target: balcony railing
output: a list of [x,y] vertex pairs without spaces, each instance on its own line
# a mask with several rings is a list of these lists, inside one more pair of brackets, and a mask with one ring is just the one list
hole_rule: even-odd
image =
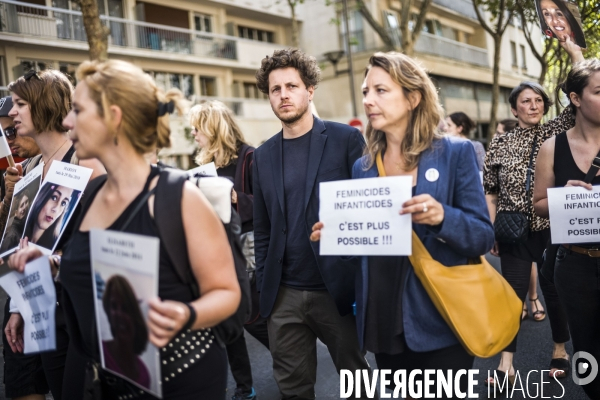
[[415,46],[415,51],[426,54],[430,54],[482,66],[488,67],[489,65],[487,50],[477,47],[439,36],[424,32],[421,32]]
[[[109,46],[193,55],[191,56],[234,60],[259,66],[260,59],[253,60],[257,57],[264,57],[264,48],[268,47],[267,51],[279,47],[279,45],[252,41],[235,37],[137,21],[105,16],[100,16],[101,21],[110,29]],[[0,0],[0,34],[5,32],[30,36],[69,41],[87,42],[82,13],[63,9],[36,5],[10,0]]]

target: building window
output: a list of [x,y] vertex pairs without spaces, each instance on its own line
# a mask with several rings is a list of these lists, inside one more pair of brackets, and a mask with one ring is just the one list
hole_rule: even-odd
[[189,99],[190,97],[194,95],[193,80],[193,75],[185,74],[173,73],[146,71],[149,75],[153,77],[158,88],[165,92],[171,89],[175,88],[181,90],[185,97]]
[[522,65],[520,66],[524,69],[527,69],[526,54],[526,50],[524,45],[520,45],[521,55],[522,61]]
[[196,31],[203,32],[212,32],[212,23],[211,16],[208,15],[196,14],[194,16],[194,27]]
[[274,43],[274,32],[269,31],[241,26],[238,26],[238,37],[242,38],[264,42]]
[[511,50],[512,66],[514,67],[518,67],[518,63],[517,48],[516,43],[513,41],[510,42]]
[[212,97],[217,96],[216,83],[216,79],[213,77],[200,76],[200,95],[203,96],[207,96]]
[[[348,25],[351,50],[353,52],[358,52],[365,51],[366,47],[364,35],[363,20],[362,16],[358,10],[349,13],[348,18]],[[345,26],[342,22],[340,25],[340,38],[344,51],[348,51],[346,43],[346,37]]]

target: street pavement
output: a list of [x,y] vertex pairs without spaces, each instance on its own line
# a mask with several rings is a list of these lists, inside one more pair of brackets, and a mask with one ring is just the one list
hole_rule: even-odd
[[[474,368],[480,370],[477,376],[479,383],[476,390],[480,399],[514,399],[559,398],[567,400],[588,400],[581,388],[573,383],[570,377],[561,381],[562,386],[547,377],[544,378],[543,393],[540,392],[541,370],[548,369],[552,350],[552,341],[548,318],[541,322],[536,322],[529,318],[523,322],[518,339],[518,350],[515,356],[514,365],[522,379],[524,391],[517,390],[510,394],[489,393],[487,388],[483,383],[489,371],[493,372],[498,365],[499,356],[488,359],[476,359]],[[272,375],[272,361],[270,353],[256,340],[246,333],[247,343],[253,370],[254,384],[259,400],[279,400],[279,393]],[[340,398],[340,386],[339,377],[328,353],[326,346],[318,342],[317,350],[318,364],[316,392],[316,398],[327,400]],[[235,389],[235,383],[229,374],[227,399],[231,398]],[[377,367],[372,354],[368,354],[367,358],[372,368]],[[498,269],[498,258],[487,256],[491,263]],[[6,295],[0,290],[0,304],[2,304]],[[0,389],[0,400],[5,400],[4,389]],[[567,348],[572,355],[572,348],[569,342]],[[527,384],[527,376],[530,371],[538,371],[529,373],[529,384]],[[0,374],[3,379],[3,368],[0,368]]]

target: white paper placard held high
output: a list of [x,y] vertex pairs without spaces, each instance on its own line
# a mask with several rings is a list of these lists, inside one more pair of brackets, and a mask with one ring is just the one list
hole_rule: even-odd
[[600,186],[594,186],[591,191],[581,187],[574,187],[552,188],[548,189],[548,200],[551,228],[551,239],[553,244],[586,243],[596,243],[600,242]]
[[25,265],[24,274],[14,271],[5,275],[0,278],[0,284],[15,303],[24,320],[24,354],[56,350],[56,331],[55,320],[56,294],[53,280],[51,275],[48,257],[41,257]]
[[412,177],[399,176],[324,182],[320,183],[320,204],[319,219],[324,225],[321,235],[320,246],[320,255],[410,255],[412,250],[411,230],[412,226],[410,215],[399,215],[401,205],[412,197]]

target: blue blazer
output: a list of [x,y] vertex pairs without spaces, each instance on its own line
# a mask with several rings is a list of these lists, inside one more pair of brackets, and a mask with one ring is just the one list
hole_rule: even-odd
[[[419,161],[416,194],[428,193],[444,206],[444,220],[441,225],[435,227],[416,224],[412,227],[434,259],[447,266],[464,265],[470,258],[478,257],[491,249],[494,243],[494,231],[489,215],[479,174],[474,147],[469,141],[457,138],[446,138],[435,140],[431,148],[422,153]],[[403,294],[403,319],[405,339],[410,350],[422,352],[440,349],[459,343],[457,339],[435,307],[412,268],[408,272]],[[362,257],[361,272],[357,280],[357,326],[360,346],[364,347],[365,313],[368,296],[368,257]],[[355,163],[353,170],[353,178],[367,178],[379,176],[376,165],[364,170],[365,156]],[[439,173],[439,178],[433,182],[426,179],[425,174],[430,169],[436,169]]]
[[[270,315],[277,296],[281,278],[286,239],[286,216],[282,167],[282,131],[255,150],[253,176],[255,252],[257,287],[260,292],[260,314],[264,317]],[[357,129],[346,125],[321,120],[314,117],[307,167],[301,164],[298,168],[307,168],[307,176],[304,201],[305,209],[304,221],[307,238],[310,235],[313,225],[319,221],[319,182],[351,179],[353,166],[363,153],[364,139]],[[324,282],[327,289],[334,299],[341,315],[351,313],[355,295],[355,281],[361,259],[354,257],[319,257],[319,243],[310,243]]]

